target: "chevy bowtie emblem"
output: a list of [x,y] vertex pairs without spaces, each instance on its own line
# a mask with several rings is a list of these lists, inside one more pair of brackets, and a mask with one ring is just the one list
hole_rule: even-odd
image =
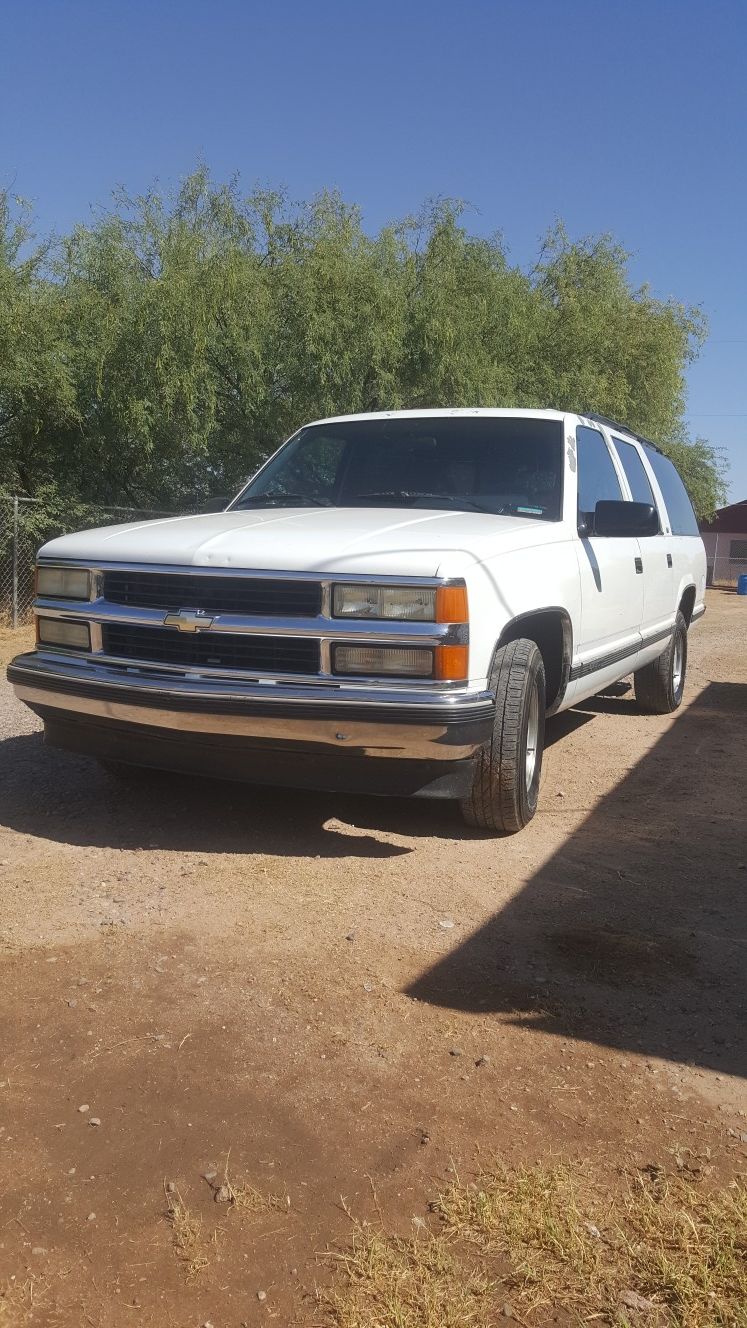
[[163,622],[163,626],[174,627],[183,632],[196,632],[210,628],[214,621],[213,617],[198,611],[179,610],[178,612],[171,612],[165,615]]

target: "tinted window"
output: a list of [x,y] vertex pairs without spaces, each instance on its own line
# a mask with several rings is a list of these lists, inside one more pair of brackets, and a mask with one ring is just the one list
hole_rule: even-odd
[[635,445],[617,438],[613,440],[631,490],[633,501],[656,505],[654,495],[640,455]]
[[273,465],[268,468],[274,475],[271,490],[276,496],[294,495],[302,494],[312,500],[331,500],[345,444],[343,439],[328,436],[323,430],[316,430],[303,446],[301,436],[289,443],[283,452],[284,462],[282,469],[275,473]]
[[409,507],[482,511],[545,520],[560,520],[562,510],[563,434],[561,421],[524,417],[456,416],[426,417],[358,419],[304,427],[237,499],[235,509],[266,506],[317,504],[362,507]]
[[589,517],[593,514],[598,500],[622,500],[622,492],[615,468],[605,441],[601,433],[594,429],[584,426],[577,426],[577,440],[578,472],[578,505],[579,513]]
[[673,463],[664,455],[650,447],[646,447],[647,457],[658,482],[666,505],[673,534],[684,535],[699,535],[697,521],[686,488]]

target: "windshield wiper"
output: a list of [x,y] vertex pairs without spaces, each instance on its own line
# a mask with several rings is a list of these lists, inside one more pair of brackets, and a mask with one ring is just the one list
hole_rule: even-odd
[[392,490],[359,494],[354,495],[350,500],[351,505],[361,502],[384,502],[407,503],[413,501],[423,501],[434,500],[440,505],[444,504],[466,510],[472,510],[495,515],[495,510],[481,505],[473,500],[449,495],[400,490]]
[[300,506],[313,506],[326,507],[333,506],[331,500],[305,494],[285,493],[281,494],[261,495],[250,495],[244,498],[236,509],[241,510],[248,506],[283,506],[287,505]]

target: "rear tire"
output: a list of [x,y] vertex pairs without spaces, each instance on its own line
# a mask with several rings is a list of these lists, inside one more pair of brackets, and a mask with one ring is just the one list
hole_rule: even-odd
[[683,696],[687,665],[687,623],[682,613],[678,611],[671,640],[663,653],[654,661],[635,672],[634,677],[636,700],[640,708],[650,713],[664,714],[674,712],[679,708]]
[[537,807],[544,743],[545,713],[545,672],[541,653],[533,641],[523,638],[511,642],[496,652],[490,682],[495,692],[495,715],[492,737],[478,756],[471,794],[460,803],[462,814],[467,824],[502,835],[513,834],[524,828],[533,817]]

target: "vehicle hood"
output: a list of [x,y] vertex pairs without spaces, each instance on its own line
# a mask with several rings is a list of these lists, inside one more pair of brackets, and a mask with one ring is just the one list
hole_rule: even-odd
[[336,508],[283,508],[180,517],[94,529],[53,539],[40,550],[40,557],[77,559],[89,562],[155,563],[164,565],[330,573],[430,576],[459,576],[471,565],[506,549],[557,540],[557,526],[527,518],[435,510]]

